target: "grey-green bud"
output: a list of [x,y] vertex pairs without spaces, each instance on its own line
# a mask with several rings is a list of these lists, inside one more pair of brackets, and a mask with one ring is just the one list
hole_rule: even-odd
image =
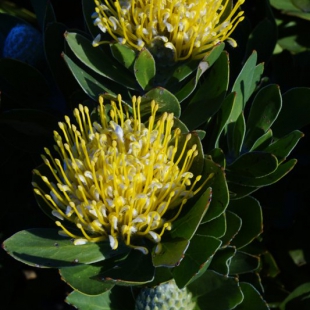
[[145,288],[141,290],[136,300],[135,310],[193,310],[195,306],[195,303],[192,299],[192,295],[186,288],[180,289],[176,285],[174,280],[161,284],[156,287],[152,288]]

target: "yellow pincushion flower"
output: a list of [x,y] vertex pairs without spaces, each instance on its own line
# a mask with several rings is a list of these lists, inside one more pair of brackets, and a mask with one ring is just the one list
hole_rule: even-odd
[[[187,134],[185,143],[180,145],[181,129],[173,129],[173,114],[165,113],[156,121],[158,105],[152,102],[150,116],[147,125],[141,122],[140,104],[141,98],[132,98],[133,117],[129,115],[128,109],[123,109],[120,96],[118,96],[118,104],[112,101],[109,119],[101,96],[99,102],[98,111],[100,122],[91,123],[88,107],[81,106],[73,111],[78,125],[71,124],[69,117],[65,117],[65,123],[58,123],[62,133],[54,132],[54,138],[57,144],[55,148],[62,160],[53,158],[49,150],[45,149],[47,156],[42,156],[45,163],[50,169],[55,179],[55,184],[37,170],[33,172],[40,176],[49,189],[49,194],[35,183],[34,190],[50,207],[54,216],[61,220],[55,223],[62,228],[62,233],[75,239],[75,244],[108,240],[113,249],[118,248],[118,240],[122,239],[126,245],[139,249],[146,252],[146,248],[133,245],[136,237],[144,236],[158,244],[165,230],[171,229],[171,223],[177,218],[188,198],[192,197],[199,189],[193,189],[202,176],[198,176],[193,180],[193,175],[189,170],[198,153],[196,144],[188,150],[187,146],[192,134]],[[82,237],[77,235],[64,226],[63,219],[73,222],[81,232]]]
[[[236,12],[240,6],[246,0],[238,0],[228,15],[226,14],[231,5],[231,0],[121,0],[95,0],[96,8],[93,16],[95,25],[99,27],[103,32],[107,32],[116,40],[123,44],[127,44],[140,51],[144,46],[151,50],[156,49],[161,46],[172,50],[175,60],[180,61],[190,58],[199,59],[203,57],[207,51],[220,42],[227,40],[235,47],[237,43],[230,36],[236,27],[238,23],[244,19],[242,11],[236,14]],[[96,46],[103,42],[99,34],[94,40],[93,45]]]

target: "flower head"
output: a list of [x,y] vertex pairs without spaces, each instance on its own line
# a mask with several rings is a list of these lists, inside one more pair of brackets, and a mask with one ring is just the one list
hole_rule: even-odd
[[[118,240],[122,239],[126,245],[146,251],[143,247],[134,246],[135,237],[144,236],[158,244],[165,230],[171,229],[171,224],[179,215],[183,206],[198,190],[193,189],[202,176],[194,177],[189,170],[197,153],[197,146],[186,148],[192,134],[187,134],[185,144],[180,143],[181,129],[173,129],[173,114],[163,113],[160,118],[156,117],[158,106],[153,100],[151,107],[151,115],[146,125],[141,121],[140,104],[141,98],[133,97],[132,104],[133,116],[129,115],[128,109],[122,107],[120,95],[117,103],[112,100],[109,115],[101,97],[99,101],[98,112],[101,121],[91,123],[89,109],[81,105],[74,112],[77,125],[71,123],[69,117],[65,117],[65,122],[58,125],[62,133],[54,132],[54,138],[57,144],[55,148],[61,159],[54,158],[48,149],[45,149],[47,156],[42,156],[45,163],[50,169],[55,181],[51,181],[37,170],[34,171],[48,187],[48,191],[44,190],[37,184],[33,184],[35,193],[43,198],[52,210],[52,214],[59,219],[56,224],[61,227],[63,233],[75,239],[75,244],[108,240],[113,249],[118,248]],[[82,236],[77,235],[64,226],[63,219],[75,223]]]
[[[236,14],[236,12],[240,6],[246,0],[238,0],[233,8],[230,10],[231,0],[138,0],[95,0],[96,8],[93,16],[94,20],[94,24],[98,26],[102,32],[107,32],[116,40],[124,44],[128,44],[138,51],[145,47],[152,50],[162,47],[172,50],[174,57],[176,61],[184,60],[190,57],[198,59],[202,58],[208,50],[220,42],[227,40],[235,47],[237,43],[230,36],[236,27],[238,23],[244,19],[242,11]],[[95,38],[93,43],[95,46],[102,43],[100,35]],[[229,9],[230,13],[226,14]]]

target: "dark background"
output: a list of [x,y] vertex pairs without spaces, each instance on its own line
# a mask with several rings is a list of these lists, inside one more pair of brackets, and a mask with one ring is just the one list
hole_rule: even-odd
[[[262,237],[265,245],[274,257],[278,265],[280,272],[273,283],[265,282],[267,301],[274,301],[282,294],[283,299],[291,291],[301,284],[310,281],[310,239],[310,189],[309,174],[310,170],[309,127],[301,129],[306,134],[293,152],[290,157],[298,159],[298,164],[292,172],[277,184],[260,190],[254,196],[259,199],[263,208],[264,216],[264,232]],[[47,218],[38,207],[34,197],[31,184],[32,170],[41,163],[40,153],[44,146],[52,146],[52,134],[41,140],[33,137],[28,141],[35,142],[35,149],[17,146],[10,138],[19,134],[1,122],[0,127],[0,167],[1,173],[0,202],[0,232],[1,242],[20,230],[36,227],[54,227],[54,223]],[[1,250],[0,255],[0,278],[1,284],[0,297],[2,310],[28,309],[37,310],[55,310],[74,309],[63,301],[71,289],[60,278],[57,270],[33,268],[18,262]],[[295,55],[285,49],[281,54],[274,55],[265,62],[265,76],[269,77],[271,82],[279,84],[283,93],[293,87],[310,86],[310,55],[308,50]],[[80,0],[51,0],[57,20],[66,25],[70,29],[78,29],[85,30]],[[249,0],[245,2],[244,8],[253,28],[265,17],[259,0],[255,1]],[[64,109],[60,111],[47,106],[43,110],[54,110],[55,120],[62,119],[63,110],[67,113],[72,105],[76,104],[77,99],[72,98],[68,105],[67,98],[59,96],[53,97],[53,102],[65,103]],[[232,80],[239,71],[245,56],[239,48],[231,52],[232,68]],[[6,112],[9,108],[17,108],[22,106],[22,102],[17,102],[11,99],[6,93],[2,91],[0,113]],[[302,248],[307,264],[296,265],[290,256],[289,251]],[[32,11],[31,1],[15,0],[14,3]],[[43,71],[47,70],[44,63],[38,69]],[[309,22],[297,21],[306,25],[310,28]],[[310,45],[310,40],[305,39],[306,46]],[[40,28],[34,21],[33,26]],[[274,10],[276,16],[281,13]],[[243,35],[240,29],[238,35]],[[24,84],[27,88],[27,79]]]

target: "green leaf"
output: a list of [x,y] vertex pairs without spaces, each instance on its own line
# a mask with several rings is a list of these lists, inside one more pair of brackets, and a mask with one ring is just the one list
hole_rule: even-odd
[[296,250],[291,250],[290,249],[289,254],[293,261],[295,265],[300,266],[307,264],[306,257],[306,252],[302,249],[294,249]]
[[59,229],[42,229],[36,228],[34,229],[24,230],[17,233],[12,236],[4,242],[4,249],[12,256],[16,259],[32,266],[56,268],[69,267],[77,266],[81,264],[88,264],[104,260],[113,256],[125,253],[129,250],[129,248],[120,246],[117,250],[112,250],[108,242],[92,243],[87,243],[83,245],[74,245],[71,239],[63,237],[58,234]]
[[263,151],[268,152],[269,152],[277,157],[280,163],[284,161],[286,158],[291,152],[297,144],[298,142],[304,135],[303,133],[297,130],[294,131],[281,138],[275,142],[271,144]]
[[239,156],[243,143],[245,135],[246,128],[244,115],[245,114],[241,113],[236,121],[233,126],[233,133],[232,135],[228,135],[228,141],[229,157],[236,158]]
[[187,214],[182,217],[180,217],[175,221],[173,223],[172,229],[170,233],[172,238],[181,238],[189,240],[193,237],[202,219],[207,211],[210,204],[212,191],[209,187],[201,196],[191,209],[189,210]]
[[211,67],[217,60],[221,55],[225,47],[225,43],[222,42],[214,47],[213,47],[211,51],[207,52],[203,59],[203,61],[206,61],[208,65],[208,67]]
[[197,302],[199,309],[204,310],[204,309],[213,310],[221,310],[234,309],[237,305],[241,303],[243,299],[243,295],[239,287],[237,278],[228,277],[218,274],[212,271],[207,270],[204,274],[195,281],[190,284],[187,288],[193,293],[193,295],[198,297]]
[[249,151],[249,152],[256,151],[261,151],[265,149],[271,143],[273,139],[273,133],[271,129],[269,129],[266,133],[261,136],[255,141],[253,145]]
[[152,257],[153,265],[156,267],[164,266],[165,267],[173,267],[179,264],[183,258],[186,251],[189,245],[189,241],[187,240],[181,240],[183,239],[178,240],[172,239],[174,240],[165,241],[161,242],[158,246],[154,247],[153,254],[152,252]]
[[229,121],[226,126],[228,144],[231,150],[236,149],[234,141],[235,140],[234,135],[236,130],[240,128],[241,129],[240,125],[235,128],[235,124],[243,111],[248,100],[254,91],[258,84],[260,80],[261,76],[263,72],[263,63],[256,66],[257,56],[256,52],[254,51],[245,64],[242,69],[235,82],[231,91],[236,93],[236,98],[234,103],[233,108],[229,117]]
[[194,72],[197,68],[200,61],[196,59],[192,60],[192,59],[183,63],[178,63],[172,68],[171,73],[169,70],[167,73],[167,67],[161,68],[159,66],[158,70],[159,74],[163,76],[162,79],[167,80],[164,84],[166,88],[172,91],[176,88],[177,89],[180,85],[181,82]]
[[232,123],[236,122],[244,108],[247,102],[254,90],[261,77],[262,71],[263,68],[260,65],[256,66],[257,57],[257,53],[254,51],[248,59],[243,67],[234,84],[231,92],[236,92],[237,97],[236,98],[236,102],[233,110],[230,116],[230,119]]
[[99,75],[93,74],[91,75],[73,61],[67,55],[63,54],[64,59],[70,70],[77,81],[85,93],[97,102],[99,95],[105,92],[112,94],[116,95],[113,91],[106,87],[106,84],[102,77],[98,76]]
[[[177,91],[176,96],[180,102],[184,101],[195,89],[200,78],[203,73],[211,67],[221,54],[223,50],[225,45],[224,44],[220,44],[214,48],[202,59],[198,65],[197,69],[196,76],[194,77],[186,84],[179,90]],[[173,79],[177,77],[173,76],[172,76]]]
[[280,138],[294,130],[299,129],[306,125],[310,123],[310,117],[309,119],[310,109],[310,105],[309,101],[310,93],[310,88],[304,88],[300,87],[291,89],[285,93],[282,97],[283,101],[281,113],[279,115],[272,128],[275,137]]
[[234,247],[227,246],[227,247],[219,249],[215,254],[213,258],[209,267],[209,270],[212,270],[223,275],[228,276],[229,272],[230,263],[232,258],[235,254],[236,252],[236,248]]
[[126,45],[119,43],[115,43],[110,45],[112,55],[121,65],[130,70],[132,70],[134,63],[134,62],[136,58],[136,54],[131,48]]
[[278,9],[283,10],[296,10],[296,8],[293,4],[291,0],[288,1],[284,0],[270,0],[271,5]]
[[241,304],[240,304],[235,308],[233,309],[238,310],[250,310],[248,309],[255,310],[268,310],[269,308],[267,304],[259,293],[251,284],[247,283],[241,282],[240,287],[244,296],[244,298]]
[[229,208],[232,212],[238,215],[242,220],[242,225],[240,230],[234,239],[232,240],[231,245],[235,246],[239,249],[250,243],[253,240],[262,233],[263,229],[263,223],[262,212],[261,207],[259,203],[254,197],[249,196],[242,199],[234,200],[230,201]]
[[275,259],[271,253],[265,250],[265,252],[261,255],[263,262],[263,268],[264,266],[263,272],[267,274],[270,278],[274,278],[279,275],[280,271],[281,272],[279,268]]
[[224,214],[221,214],[220,216],[206,223],[200,225],[196,233],[196,235],[212,236],[218,238],[220,238],[224,236],[226,232],[226,218]]
[[158,113],[162,113],[165,112],[169,113],[173,113],[175,117],[179,117],[181,113],[181,108],[178,99],[171,93],[168,90],[161,87],[156,87],[158,88],[154,88],[142,96],[141,100],[140,109],[141,115],[142,117],[151,114],[151,101],[154,100],[159,106]]
[[155,65],[155,61],[152,55],[148,50],[149,49],[143,49],[138,55],[134,64],[134,72],[136,79],[138,83],[142,88],[143,90],[147,90],[151,88],[152,88],[153,83],[156,72]]
[[[73,306],[78,309],[83,310],[111,310],[110,303],[110,296],[111,292],[109,291],[102,294],[93,296],[85,295],[77,291],[73,291],[66,299],[66,301],[68,304]],[[119,310],[123,308],[113,308]]]
[[257,140],[259,138],[267,132],[274,122],[278,116],[280,112],[282,105],[282,100],[280,92],[278,85],[268,85],[260,90],[255,97],[250,110],[249,116],[247,120],[247,130],[244,143],[244,149],[249,150]]
[[[262,285],[262,280],[259,272],[250,272],[252,273],[247,273],[239,275],[239,280],[241,283],[244,282],[251,284],[258,292],[259,294],[263,294],[265,290],[263,284]],[[269,274],[268,275],[269,277]]]
[[[310,20],[310,15],[307,10],[309,3],[307,0],[292,0],[288,1],[280,0],[271,0],[271,5],[278,9],[282,11],[282,13],[292,16],[294,16],[308,20]],[[301,7],[305,7],[306,9],[304,12]],[[305,1],[306,5],[302,2]]]
[[212,174],[214,175],[206,182],[205,187],[212,187],[212,200],[208,211],[201,222],[203,223],[207,222],[221,215],[225,210],[228,204],[229,200],[229,195],[225,176],[224,169],[215,163],[211,160],[205,157],[205,162],[202,174],[203,178],[202,178],[201,182],[204,182],[204,179]]
[[232,257],[229,268],[229,274],[232,275],[236,275],[245,273],[252,272],[258,269],[260,261],[259,257],[251,255],[247,253],[239,251],[237,251],[235,255]]
[[171,272],[172,268],[162,267],[156,267],[155,270],[155,275],[153,281],[146,284],[147,287],[153,287],[165,282],[169,281],[169,280],[173,279],[172,273]]
[[70,305],[74,306],[80,310],[117,310],[134,309],[134,305],[135,305],[130,288],[118,286],[116,286],[112,289],[102,294],[94,296],[85,295],[77,291],[73,291],[66,299],[66,302]]
[[261,187],[252,187],[244,186],[239,184],[231,183],[228,182],[229,185],[230,197],[231,200],[239,199],[243,198],[256,191]]
[[212,126],[211,128],[207,127],[207,132],[211,131],[211,135],[209,136],[208,137],[210,148],[214,147],[219,148],[219,143],[221,135],[223,131],[229,120],[229,116],[230,116],[234,108],[236,97],[236,93],[230,93],[224,100],[218,113],[217,112],[215,116],[216,120],[214,125],[211,121]]
[[194,281],[196,278],[201,276],[208,266],[212,257],[221,245],[221,241],[218,239],[210,236],[206,236],[194,235],[190,242],[189,246],[180,265],[174,268],[172,272],[177,285],[180,289],[186,286],[191,282]]
[[[174,121],[173,125],[173,129],[179,128],[180,129],[182,134],[190,133],[189,132],[189,131],[185,124],[184,123],[180,121],[180,119],[174,117],[173,121]],[[201,140],[200,136],[199,137]]]
[[251,153],[246,153],[242,155],[235,161],[230,165],[228,166],[226,170],[236,175],[241,176],[239,175],[250,177],[262,177],[272,173],[277,169],[278,165],[278,161],[276,156],[267,152],[249,152]]
[[[242,190],[239,186],[248,187],[253,187],[257,188],[269,185],[275,183],[283,177],[290,171],[291,171],[297,162],[298,161],[294,159],[289,160],[289,161],[282,164],[278,166],[277,170],[270,174],[264,177],[257,178],[247,177],[240,175],[233,174],[227,171],[227,178],[229,185],[229,190],[237,195],[236,197],[240,198],[244,195],[249,193],[255,191],[256,189],[251,190],[251,188]],[[236,186],[232,189],[232,186],[231,182],[238,186]]]
[[200,140],[203,140],[204,139],[206,135],[206,131],[202,130],[195,130],[195,131],[199,137]]
[[[279,39],[277,43],[276,51],[278,60],[276,60],[277,64],[274,64],[278,67],[276,75],[281,74],[280,79],[280,86],[286,80],[290,80],[290,85],[295,85],[308,86],[308,84],[303,82],[306,75],[304,75],[304,70],[308,72],[308,65],[309,53],[300,53],[307,51],[310,47],[308,27],[307,26],[309,21],[298,20],[297,18],[290,18],[278,15],[279,20],[277,20],[279,32]],[[281,71],[281,64],[286,61],[286,72]],[[290,53],[280,53],[287,49]],[[310,15],[308,12],[307,17],[310,21]],[[294,54],[293,58],[290,54]],[[300,11],[298,13],[304,13]],[[278,62],[280,59],[281,63]]]
[[[175,85],[178,89],[179,84],[184,80],[197,69],[200,60],[192,59],[191,60],[181,63],[175,67],[172,73],[169,77],[166,83],[166,87],[169,89],[174,89]],[[213,48],[205,57],[209,64],[209,68],[211,66],[221,54],[224,48],[225,44],[221,43]]]
[[[293,36],[288,35],[278,40],[278,42],[277,46],[279,50],[287,50],[294,54],[301,53],[307,51],[307,47],[301,43],[301,44],[298,42],[302,42],[304,41],[300,41],[300,36],[299,32],[298,35],[291,35]],[[308,34],[309,33],[305,34],[302,34],[301,36],[307,36]],[[294,66],[295,64],[295,59],[294,61]],[[291,58],[292,60],[293,62],[293,58]]]
[[152,258],[150,254],[144,254],[137,250],[132,250],[126,259],[118,263],[116,268],[112,268],[108,270],[104,271],[100,274],[101,279],[107,283],[120,285],[125,286],[141,285],[152,281],[154,277],[155,269],[152,263]]
[[261,77],[263,73],[264,69],[264,63],[260,63],[255,67],[252,78],[252,83],[249,87],[249,92],[248,94],[250,97],[257,88],[261,80]]
[[253,240],[251,243],[244,247],[243,247],[242,251],[256,256],[261,256],[268,252],[267,251],[265,244],[262,242],[261,242],[260,238]]
[[292,3],[301,10],[305,12],[310,12],[310,1],[308,0],[291,0]]
[[242,225],[242,221],[240,217],[236,214],[228,210],[225,212],[226,222],[226,231],[225,235],[221,238],[223,247],[229,244],[230,244],[233,239],[238,233],[240,230]]
[[[36,24],[35,23],[37,22],[35,14],[31,11],[17,4],[7,1],[1,1],[0,4],[0,9],[1,15],[0,19],[2,24],[2,17],[5,15],[10,16],[14,18],[19,18],[15,20],[17,21],[21,21],[27,23],[27,22]],[[9,29],[13,28],[8,24],[3,27],[8,27]],[[0,26],[0,31],[3,35],[2,30]]]
[[199,64],[197,70],[195,77],[193,78],[186,84],[175,94],[177,99],[181,102],[185,100],[195,89],[199,80],[202,75],[209,67],[207,63],[202,60]]
[[[102,281],[101,282],[100,273],[102,269],[102,264],[98,264],[86,265],[80,265],[75,267],[61,268],[60,271],[60,275],[63,280],[75,290],[87,295],[98,295],[103,293],[113,288],[114,284],[108,284]],[[109,261],[106,259],[105,264]],[[115,260],[112,261],[116,264]]]
[[93,47],[91,42],[88,39],[77,33],[66,33],[65,38],[67,42],[71,49],[79,60],[92,70],[98,74],[102,76],[112,80],[129,88],[134,89],[136,88],[136,83],[132,77],[130,72],[123,67],[116,65],[116,62],[106,53],[98,47]]
[[181,120],[187,125],[190,130],[192,130],[198,127],[202,124],[208,121],[210,117],[214,115],[220,108],[226,93],[228,87],[229,73],[228,57],[226,52],[223,52],[212,67],[206,77],[204,81],[194,95],[185,109],[181,116]]
[[289,295],[281,304],[279,308],[281,309],[279,310],[286,310],[288,305],[297,299],[309,300],[310,294],[310,281],[299,286],[295,289]]

